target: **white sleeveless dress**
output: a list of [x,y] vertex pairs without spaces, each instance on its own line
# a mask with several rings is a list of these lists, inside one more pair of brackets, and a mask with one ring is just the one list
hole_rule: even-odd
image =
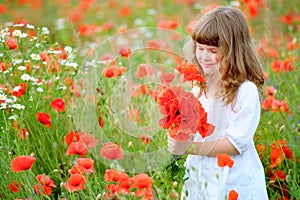
[[[238,194],[238,199],[245,200],[268,200],[266,188],[264,170],[254,145],[253,138],[259,122],[261,108],[257,88],[255,84],[249,81],[245,81],[239,88],[237,96],[237,101],[233,112],[231,105],[223,106],[223,102],[219,99],[207,99],[203,94],[199,99],[208,114],[208,121],[216,126],[213,134],[203,139],[199,133],[195,136],[194,141],[199,141],[214,140],[226,137],[241,154],[230,157],[234,160],[234,164],[232,168],[226,167],[222,168],[218,166],[216,157],[212,157],[195,155],[188,155],[185,165],[186,169],[185,180],[181,196],[182,200],[226,200],[228,194],[231,190],[235,190]],[[199,87],[194,87],[192,91],[196,96],[199,91]]]

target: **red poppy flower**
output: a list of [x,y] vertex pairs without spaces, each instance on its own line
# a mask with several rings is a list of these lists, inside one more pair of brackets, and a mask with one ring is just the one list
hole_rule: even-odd
[[137,68],[134,74],[136,78],[143,78],[147,76],[152,76],[155,72],[155,70],[152,65],[148,64],[139,64],[137,67]]
[[292,13],[288,13],[288,14],[281,16],[280,17],[280,21],[287,24],[292,25],[294,20],[293,21],[293,17],[294,17]]
[[165,115],[165,117],[160,120],[159,121],[159,125],[165,129],[172,128],[172,126],[178,126],[180,122],[180,107],[178,99],[176,95],[175,94],[176,91],[174,91],[182,88],[178,88],[174,87],[172,89],[168,88],[161,92],[161,93],[158,98],[158,102],[161,108],[161,113]]
[[80,166],[76,164],[77,165],[72,166],[70,170],[68,171],[70,175],[79,174],[83,174],[85,171],[84,167]]
[[3,4],[0,4],[0,14],[4,14],[7,10],[7,6]]
[[181,106],[180,110],[181,112],[181,117],[180,128],[179,130],[186,133],[193,133],[197,132],[199,124],[200,123],[194,123],[196,120],[196,122],[200,122],[200,118],[202,113],[199,112],[202,111],[204,112],[205,111],[201,109],[201,105],[199,101],[194,96],[192,93],[186,93],[180,100],[180,102],[179,102]]
[[165,117],[159,120],[159,125],[165,129],[170,129],[169,134],[172,138],[179,140],[184,140],[189,138],[189,134],[194,134],[198,131],[204,137],[208,136],[213,132],[214,128],[211,124],[207,123],[207,115],[201,104],[192,93],[188,93],[184,91],[182,87],[173,87],[169,88],[165,88],[159,95],[158,98],[158,104],[159,104],[161,112]]
[[55,185],[53,180],[50,179],[50,176],[43,174],[39,174],[41,175],[37,175],[36,178],[39,182],[41,185],[46,186],[56,187],[56,185]]
[[64,100],[60,98],[57,98],[53,100],[50,104],[51,107],[59,112],[63,112],[65,108],[65,104]]
[[175,74],[171,72],[172,73],[161,73],[159,76],[160,82],[164,85],[169,85],[175,78]]
[[267,111],[268,110],[271,108],[272,108],[273,102],[275,101],[275,97],[273,96],[267,96],[263,102],[262,105],[262,109]]
[[104,68],[102,72],[104,76],[104,77],[108,78],[112,78],[116,77],[118,73],[117,72],[116,66],[114,65],[109,66],[111,67]]
[[117,72],[117,76],[122,76],[127,70],[127,68],[123,66],[118,66]]
[[227,154],[217,154],[217,160],[218,166],[223,167],[228,166],[230,169],[233,165],[234,163],[234,159],[233,161],[232,158]]
[[74,131],[72,131],[68,133],[65,138],[66,143],[69,145],[73,142],[81,140],[80,139],[80,132]]
[[151,139],[151,137],[149,135],[143,134],[138,133],[138,138],[141,139],[142,142],[147,145],[150,143]]
[[275,171],[277,177],[281,180],[284,181],[286,180],[286,176],[287,176],[283,171],[277,170],[276,169],[276,173]]
[[160,21],[159,21],[157,26],[160,28],[172,29],[176,29],[179,25],[179,22],[174,20],[162,20]]
[[[153,194],[152,189],[142,188],[143,189],[139,189],[135,191],[134,192],[135,198],[136,196],[139,200],[140,198],[144,200],[149,200],[153,199]],[[142,197],[144,198],[141,198]]]
[[289,110],[289,108],[287,104],[284,100],[279,100],[275,99],[272,103],[272,112],[278,112],[276,111],[283,112],[288,112]]
[[273,142],[270,147],[271,149],[270,156],[271,164],[271,168],[273,168],[277,166],[278,165],[283,162],[285,156],[286,158],[293,159],[293,154],[292,152],[287,145],[287,142],[284,140],[277,140]]
[[282,161],[283,162],[284,159],[282,155],[283,152],[282,152],[281,148],[273,145],[271,145],[271,150],[270,154],[271,166],[270,164],[271,168],[277,167],[275,166],[279,165]]
[[85,36],[89,36],[95,33],[99,30],[99,27],[97,25],[93,25],[83,24],[79,26],[78,30],[79,34]]
[[197,66],[194,65],[183,61],[181,58],[177,58],[178,67],[177,65],[175,68],[179,73],[183,75],[185,80],[188,81],[192,81],[205,82],[205,81],[204,77],[200,74],[200,71]]
[[24,139],[29,135],[29,131],[25,128],[24,128],[18,132],[18,138],[22,140]]
[[51,55],[46,52],[42,52],[38,55],[40,55],[42,61],[49,63],[53,62],[52,61],[52,55]]
[[50,179],[50,176],[42,174],[38,175],[36,177],[39,182],[39,184],[34,186],[34,189],[37,194],[50,195],[51,195],[52,191],[52,187],[56,188],[57,187],[54,183],[54,181]]
[[272,48],[267,48],[266,51],[266,56],[265,54],[266,58],[278,58],[279,56],[279,55],[278,51]]
[[77,22],[81,20],[83,16],[81,11],[79,10],[75,10],[71,12],[68,17],[70,21],[74,23],[75,22]]
[[108,169],[105,171],[104,178],[106,182],[116,182],[118,181],[121,174],[126,172],[120,172],[114,169]]
[[173,138],[178,141],[185,141],[189,139],[190,138],[190,134],[188,133],[181,132],[179,131],[179,127],[177,126],[172,128],[169,131],[169,136]]
[[116,192],[120,194],[129,194],[130,192],[131,182],[132,182],[128,174],[124,172],[118,171],[114,169],[107,169],[104,175],[105,182],[117,182],[117,185],[114,184],[107,187],[108,194],[109,198],[110,196],[115,194]]
[[51,125],[50,115],[46,113],[42,112],[38,112],[36,116],[37,120],[45,126],[49,127],[50,129]]
[[285,59],[282,64],[282,69],[284,72],[289,71],[294,71],[294,66],[293,66],[291,61],[289,59]]
[[298,42],[293,41],[289,41],[291,42],[288,42],[287,47],[290,51],[292,51],[297,48],[299,47],[299,46]]
[[293,159],[293,153],[288,146],[283,145],[282,148],[283,151],[286,158]]
[[238,198],[238,194],[235,190],[231,190],[228,195],[228,200],[237,200]]
[[102,148],[100,150],[100,155],[107,159],[111,160],[120,159],[124,159],[124,152],[122,148],[118,145],[112,142],[107,142],[109,143],[104,143]]
[[109,31],[113,29],[115,25],[113,23],[109,22],[106,22],[102,24],[101,29],[103,31]]
[[106,186],[107,193],[105,194],[105,198],[111,199],[115,194],[117,191],[117,186],[114,184],[110,184]]
[[72,142],[68,148],[66,152],[67,155],[74,155],[76,154],[82,156],[80,157],[84,157],[87,151],[87,150],[84,144],[82,143],[84,142],[78,141],[76,142]]
[[247,6],[248,9],[250,14],[251,18],[255,18],[259,13],[258,9],[258,5],[257,3],[253,1],[249,1],[246,6]]
[[143,173],[135,175],[132,179],[133,184],[132,187],[135,188],[140,188],[138,189],[147,188],[152,188],[152,178],[151,178],[146,174]]
[[21,83],[23,84],[19,84],[15,86],[12,92],[12,95],[17,97],[19,98],[24,95],[27,88],[27,84],[25,83]]
[[32,166],[36,159],[35,157],[23,155],[24,156],[18,156],[14,158],[11,162],[11,168],[13,172],[20,172],[24,170],[28,170],[31,169]]
[[153,99],[156,103],[158,101],[158,97],[160,92],[159,92],[155,90],[149,90],[149,94]]
[[130,56],[131,54],[131,49],[129,47],[125,46],[120,46],[118,49],[118,54],[122,56],[122,57],[126,57],[126,58]]
[[7,38],[7,42],[6,40],[5,44],[9,49],[10,50],[16,49],[18,46],[17,47],[17,42],[14,40],[9,38],[8,40]]
[[129,117],[130,119],[134,121],[138,122],[141,120],[139,118],[141,113],[140,110],[136,109],[131,109],[128,111]]
[[82,133],[78,135],[80,135],[80,141],[82,141],[87,147],[91,148],[95,147],[98,143],[98,142],[97,138],[96,140],[94,136],[95,135]]
[[76,162],[77,164],[77,165],[83,168],[85,173],[88,174],[94,173],[94,160],[90,158],[79,158],[79,160],[78,158]]
[[129,194],[130,192],[131,182],[132,182],[128,174],[124,172],[120,172],[119,175],[117,182],[117,188],[116,188],[118,193],[121,194]]
[[6,71],[6,68],[4,63],[0,62],[0,71]]
[[74,174],[73,176],[72,174],[65,185],[65,187],[69,192],[73,192],[79,190],[83,190],[85,186],[85,179],[83,175],[79,174]]
[[125,17],[131,15],[132,12],[130,7],[126,5],[123,5],[119,10],[119,14],[121,17]]
[[144,95],[148,93],[148,86],[146,85],[142,85],[138,86],[138,87],[133,95],[133,96],[137,97],[140,95],[138,94],[143,94]]
[[274,96],[275,94],[275,88],[272,86],[267,86],[265,90],[267,92],[265,92],[267,96]]
[[8,185],[8,189],[13,192],[19,192],[20,188],[24,185],[18,183],[18,182],[14,180]]
[[107,54],[104,54],[100,57],[100,61],[104,61],[111,64],[111,65],[115,65],[116,60],[115,62],[115,56],[109,53],[105,53]]
[[162,47],[161,48],[161,43],[159,41],[153,40],[149,40],[148,42],[147,40],[146,46],[147,48],[152,49],[161,49]]

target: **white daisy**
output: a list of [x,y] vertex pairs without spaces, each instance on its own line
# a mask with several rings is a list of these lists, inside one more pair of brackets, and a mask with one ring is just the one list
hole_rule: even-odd
[[22,71],[26,70],[26,67],[24,66],[19,66],[18,69]]
[[42,34],[47,35],[50,33],[48,28],[46,27],[42,27]]
[[65,46],[64,49],[67,53],[71,53],[72,51],[72,47],[68,46]]
[[33,58],[31,59],[36,61],[41,60],[41,58],[39,54],[31,54],[30,57]]
[[31,79],[31,76],[27,74],[23,74],[21,77],[21,78],[23,81],[27,81]]
[[38,92],[42,93],[44,91],[43,88],[39,87],[37,89]]
[[27,24],[27,28],[30,29],[34,29],[34,26],[30,24]]
[[20,37],[21,35],[21,31],[19,30],[15,30],[12,32],[12,36],[16,37]]

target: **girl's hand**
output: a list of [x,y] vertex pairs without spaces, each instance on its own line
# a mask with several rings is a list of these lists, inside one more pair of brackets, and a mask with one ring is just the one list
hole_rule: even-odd
[[188,140],[184,141],[178,141],[169,136],[168,137],[168,149],[171,154],[176,155],[182,155],[186,153],[188,149],[191,145],[193,141],[193,137],[191,136]]

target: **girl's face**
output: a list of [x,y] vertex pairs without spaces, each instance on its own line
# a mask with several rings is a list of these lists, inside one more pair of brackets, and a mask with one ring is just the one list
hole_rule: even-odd
[[196,43],[196,56],[197,60],[201,66],[203,70],[205,75],[212,75],[219,72],[219,68],[218,66],[219,62],[217,58],[217,56],[219,48],[214,46],[210,46],[202,44]]

